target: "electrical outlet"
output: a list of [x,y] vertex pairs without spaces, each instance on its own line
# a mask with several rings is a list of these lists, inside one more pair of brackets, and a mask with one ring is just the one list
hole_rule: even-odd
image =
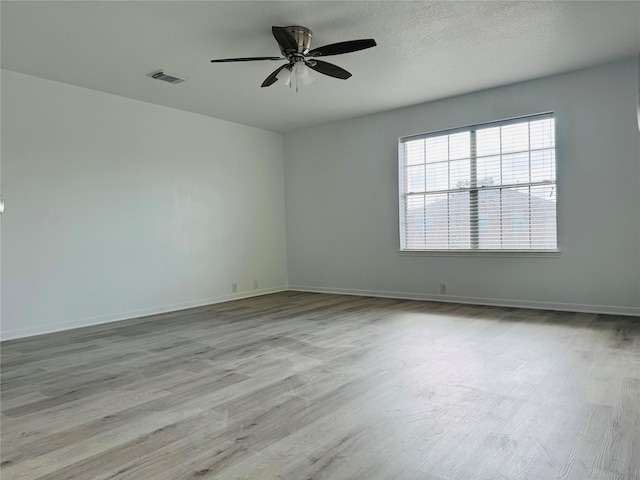
[[256,289],[258,288],[258,282],[259,281],[255,280],[253,282],[253,288]]
[[440,294],[447,294],[447,287],[445,283],[440,283]]
[[237,283],[232,283],[232,292],[237,292]]

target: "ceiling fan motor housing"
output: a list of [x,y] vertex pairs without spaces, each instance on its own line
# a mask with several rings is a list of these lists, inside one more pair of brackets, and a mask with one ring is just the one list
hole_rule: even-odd
[[[290,26],[284,27],[293,37],[298,45],[297,53],[305,55],[309,52],[311,44],[312,35],[312,31],[306,27],[300,26]],[[280,47],[281,52],[285,56],[287,56],[287,52],[286,52]]]

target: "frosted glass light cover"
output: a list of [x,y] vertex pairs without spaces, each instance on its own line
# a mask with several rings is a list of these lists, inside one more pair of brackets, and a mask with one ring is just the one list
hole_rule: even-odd
[[302,62],[297,62],[293,68],[293,74],[295,74],[297,83],[299,85],[306,86],[312,83],[315,79],[313,75],[311,74],[311,70]]
[[291,73],[288,68],[284,68],[277,74],[276,78],[284,84],[285,86],[289,86],[291,82]]

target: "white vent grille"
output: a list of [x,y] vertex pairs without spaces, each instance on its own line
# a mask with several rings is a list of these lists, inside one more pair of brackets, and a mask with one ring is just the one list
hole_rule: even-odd
[[172,75],[167,74],[160,70],[161,71],[154,72],[148,75],[149,77],[169,83],[173,84],[177,84],[185,81],[185,79]]

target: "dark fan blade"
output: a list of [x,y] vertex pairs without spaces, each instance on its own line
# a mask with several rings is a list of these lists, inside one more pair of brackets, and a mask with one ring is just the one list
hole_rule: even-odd
[[345,80],[352,76],[351,73],[337,66],[330,63],[318,60],[314,60],[309,62],[305,62],[308,67],[318,72],[332,77],[341,79]]
[[295,39],[287,29],[281,27],[272,26],[272,32],[274,37],[284,52],[285,51],[298,51],[298,45]]
[[248,57],[244,58],[237,58],[221,59],[217,59],[211,60],[212,63],[235,62],[255,61],[268,60],[284,60],[284,58],[280,57]]
[[373,47],[377,45],[374,39],[362,39],[360,40],[356,40],[341,42],[320,47],[312,50],[308,52],[307,56],[310,57],[327,56],[343,54],[361,50]]
[[273,84],[278,80],[277,77],[278,73],[283,69],[287,67],[290,64],[285,64],[280,67],[270,74],[264,81],[261,86],[262,87],[267,87]]

